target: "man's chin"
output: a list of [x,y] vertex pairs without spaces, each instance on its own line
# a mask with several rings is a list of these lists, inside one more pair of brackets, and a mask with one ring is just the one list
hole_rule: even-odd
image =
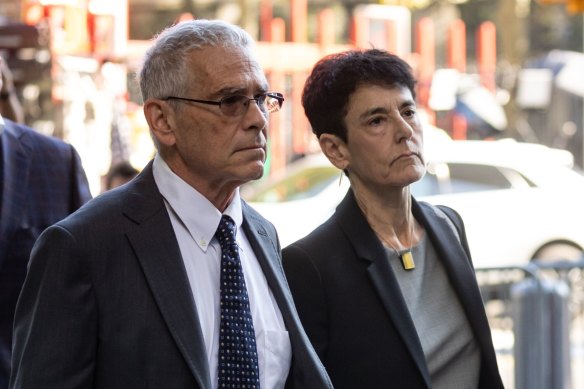
[[265,172],[265,166],[263,162],[258,161],[256,165],[252,167],[246,175],[246,181],[254,181],[260,179],[264,176]]

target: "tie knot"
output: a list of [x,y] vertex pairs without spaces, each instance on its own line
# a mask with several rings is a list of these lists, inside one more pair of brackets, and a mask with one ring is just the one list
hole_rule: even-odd
[[219,241],[222,248],[235,244],[236,240],[235,239],[236,230],[235,232],[235,223],[231,217],[227,215],[222,215],[222,217],[216,232],[215,235]]

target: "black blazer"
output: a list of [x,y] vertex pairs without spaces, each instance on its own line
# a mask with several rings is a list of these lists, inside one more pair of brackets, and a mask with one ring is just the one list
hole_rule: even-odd
[[[144,388],[211,388],[211,380],[204,343],[194,300],[178,244],[163,199],[156,186],[150,163],[138,177],[128,184],[105,193],[90,202],[68,218],[46,230],[35,244],[27,277],[18,303],[15,321],[12,388],[94,388],[115,389]],[[279,243],[273,226],[243,202],[243,227],[263,270],[269,286],[280,309],[291,340],[293,356],[288,385],[294,388],[330,388],[330,382],[300,323],[283,273]]]
[[[355,201],[354,194],[350,190],[330,219],[306,237],[283,249],[284,267],[301,320],[307,333],[326,368],[336,389],[374,388],[431,388],[431,382],[423,351],[412,320],[382,245],[370,227]],[[412,210],[417,221],[423,225],[443,264],[467,316],[481,351],[480,388],[493,389],[504,387],[499,374],[489,326],[469,254],[462,220],[458,217],[456,228],[443,212],[433,206],[413,200]]]
[[56,138],[43,135],[28,127],[4,119],[5,126],[1,136],[1,149],[0,195],[1,213],[0,224],[0,388],[7,388],[9,379],[14,311],[25,276],[30,253],[34,243],[44,229],[64,218],[77,209],[91,198],[89,187],[79,156],[72,146]]

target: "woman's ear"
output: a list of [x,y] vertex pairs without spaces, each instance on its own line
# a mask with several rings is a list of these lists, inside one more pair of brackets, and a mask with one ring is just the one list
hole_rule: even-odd
[[176,143],[176,139],[174,131],[175,127],[175,112],[167,102],[159,99],[148,99],[144,104],[143,108],[144,114],[152,133],[156,138],[160,144],[167,146],[172,146]]
[[336,167],[341,170],[345,170],[349,165],[349,152],[346,146],[346,142],[337,136],[332,134],[327,133],[323,133],[319,138],[319,143],[322,151],[332,164]]

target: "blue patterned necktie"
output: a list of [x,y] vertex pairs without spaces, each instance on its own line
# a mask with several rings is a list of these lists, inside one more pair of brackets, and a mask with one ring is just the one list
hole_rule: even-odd
[[220,303],[221,309],[218,372],[219,388],[260,388],[258,360],[255,338],[255,334],[244,276],[240,260],[238,247],[235,238],[235,224],[231,217],[223,215],[215,235],[219,242],[222,249],[220,283]]

